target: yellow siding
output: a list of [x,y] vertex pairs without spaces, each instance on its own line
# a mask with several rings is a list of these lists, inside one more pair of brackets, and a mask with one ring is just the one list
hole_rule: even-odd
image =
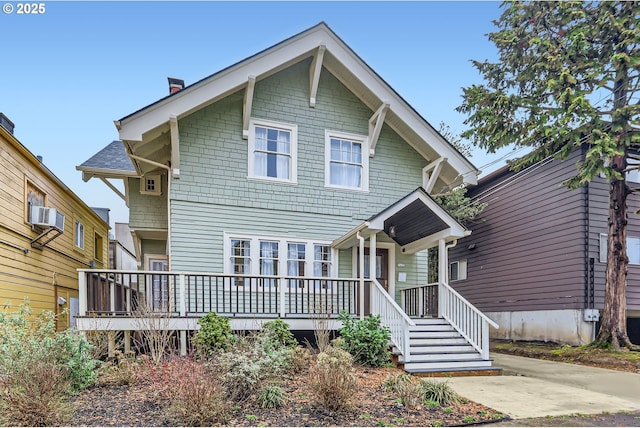
[[[60,313],[69,307],[70,297],[77,297],[78,281],[77,268],[90,268],[90,263],[94,262],[97,269],[108,269],[108,225],[50,172],[4,128],[0,127],[0,229],[0,306],[9,305],[16,308],[28,298],[34,315],[48,309]],[[45,194],[45,205],[56,209],[65,215],[64,233],[49,243],[41,250],[32,247],[30,242],[40,234],[27,222],[26,205],[26,188],[29,182]],[[75,246],[74,233],[76,219],[84,224],[84,250]],[[94,258],[94,233],[103,236],[102,257]],[[57,296],[63,297],[67,302],[63,307],[57,304]],[[60,328],[68,326],[68,318],[58,320]]]

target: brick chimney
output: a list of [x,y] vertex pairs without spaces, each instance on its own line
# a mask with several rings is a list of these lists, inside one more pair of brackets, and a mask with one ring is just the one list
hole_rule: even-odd
[[4,127],[9,133],[13,135],[15,126],[13,122],[8,119],[4,114],[0,112],[0,126]]
[[170,95],[180,91],[181,90],[185,88],[184,80],[169,77],[168,79]]

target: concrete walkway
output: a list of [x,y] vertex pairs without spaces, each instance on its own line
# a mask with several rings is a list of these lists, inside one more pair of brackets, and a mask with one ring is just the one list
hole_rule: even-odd
[[636,411],[640,410],[640,374],[636,374],[570,364],[492,353],[493,365],[503,368],[503,376],[473,377],[454,377],[447,380],[454,390],[460,395],[499,411],[515,419],[576,414],[595,414],[605,412]]

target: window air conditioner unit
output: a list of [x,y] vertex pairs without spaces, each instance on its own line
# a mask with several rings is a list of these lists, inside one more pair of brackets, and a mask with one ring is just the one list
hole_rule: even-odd
[[62,232],[64,231],[64,222],[65,216],[53,208],[46,207],[40,206],[31,206],[31,220],[32,224],[42,227],[52,227]]

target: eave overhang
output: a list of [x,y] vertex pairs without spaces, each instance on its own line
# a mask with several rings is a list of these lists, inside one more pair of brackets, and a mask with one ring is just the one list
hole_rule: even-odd
[[379,232],[384,232],[399,245],[403,253],[411,254],[437,245],[439,240],[443,239],[449,241],[467,236],[471,233],[434,200],[424,189],[420,187],[384,210],[365,221],[341,237],[332,242],[332,246],[339,249],[349,248],[356,245],[358,233],[363,239]]
[[[424,158],[429,161],[442,157],[448,158],[435,185],[437,194],[442,189],[450,189],[462,183],[476,184],[480,171],[448,142],[323,22],[305,31],[189,86],[115,122],[120,137],[135,153],[137,149],[152,140],[151,136],[160,134],[166,130],[171,117],[175,116],[178,120],[237,91],[245,89],[251,80],[259,81],[307,58],[317,58],[322,51],[322,67],[330,72],[374,112],[378,112],[381,106],[385,106],[384,123],[397,133]],[[311,86],[310,91],[314,91],[313,81],[319,72],[310,72]]]

